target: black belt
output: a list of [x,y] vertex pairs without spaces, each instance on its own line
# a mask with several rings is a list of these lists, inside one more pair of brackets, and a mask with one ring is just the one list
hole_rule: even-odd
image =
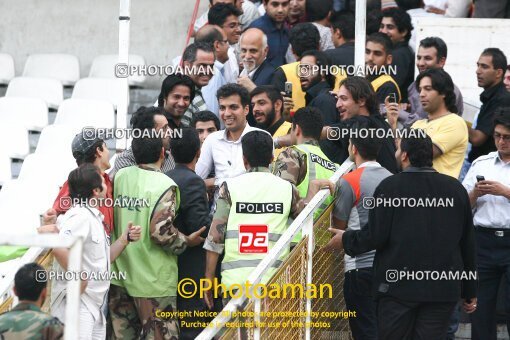
[[489,228],[480,226],[476,226],[476,230],[493,234],[498,237],[509,236],[510,236],[510,229],[505,229]]

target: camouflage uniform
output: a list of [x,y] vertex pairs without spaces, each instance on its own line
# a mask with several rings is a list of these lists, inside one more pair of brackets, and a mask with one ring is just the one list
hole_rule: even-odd
[[179,337],[179,329],[178,320],[173,318],[160,318],[156,316],[156,311],[160,312],[172,312],[177,311],[176,304],[176,297],[146,298],[139,298],[129,296],[125,288],[118,286],[112,285],[110,289],[110,300],[109,304],[113,330],[112,335],[112,339],[124,339],[128,340],[135,339],[166,339],[177,340]]
[[[112,284],[109,293],[109,307],[112,329],[111,339],[166,339],[177,340],[179,336],[179,329],[178,320],[174,318],[167,318],[163,319],[156,316],[156,311],[167,312],[177,311],[176,296],[171,296],[152,298],[130,296],[125,288]],[[181,254],[187,247],[186,238],[173,224],[177,211],[177,192],[176,187],[172,187],[163,194],[154,208],[149,228],[151,241],[163,247],[167,251],[176,255]],[[139,165],[139,167],[148,170],[161,171],[149,165]]]
[[[276,160],[273,167],[273,174],[297,186],[305,179],[307,170],[307,154],[293,147],[288,147],[282,151]],[[320,147],[318,142],[315,140],[310,140],[303,143]]]
[[63,339],[64,325],[58,319],[47,314],[41,311],[41,309],[35,305],[30,303],[20,303],[10,311],[0,315],[0,338],[8,340],[11,339],[28,339],[32,340],[45,339]]

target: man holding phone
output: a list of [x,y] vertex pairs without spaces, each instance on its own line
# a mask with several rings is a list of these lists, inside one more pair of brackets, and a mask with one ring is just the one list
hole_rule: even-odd
[[314,107],[320,110],[323,120],[325,125],[330,125],[339,121],[339,117],[336,108],[336,100],[331,93],[335,85],[335,76],[328,72],[330,64],[329,59],[325,53],[317,50],[303,52],[298,70],[298,75],[300,79],[301,88],[305,93],[305,101],[307,107]]
[[[507,312],[510,307],[510,282],[509,278],[510,272],[510,108],[500,108],[496,113],[493,136],[497,150],[478,158],[474,161],[463,182],[464,187],[468,190],[471,205],[474,210],[473,224],[475,225],[475,235],[477,246],[477,268],[479,276],[478,311],[472,315],[472,339],[496,339],[496,304],[498,290],[502,275],[506,275],[506,286],[505,305]],[[510,320],[507,319],[507,328],[510,333]]]
[[400,103],[402,99],[400,88],[392,75],[392,70],[390,67],[393,59],[392,52],[392,44],[390,38],[383,33],[375,33],[367,37],[365,52],[366,79],[370,81],[376,93],[379,104],[383,104],[387,96],[391,94],[396,97],[394,101]]

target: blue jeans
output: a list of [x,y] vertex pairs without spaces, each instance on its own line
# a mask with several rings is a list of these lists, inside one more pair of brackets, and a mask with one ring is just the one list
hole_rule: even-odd
[[460,310],[461,302],[458,302],[454,309],[450,318],[450,321],[447,332],[446,340],[454,340],[455,338],[455,334],[457,331],[459,326],[460,318]]
[[471,166],[471,162],[468,161],[466,157],[462,166],[460,174],[458,179],[462,184],[462,182],[467,174]]

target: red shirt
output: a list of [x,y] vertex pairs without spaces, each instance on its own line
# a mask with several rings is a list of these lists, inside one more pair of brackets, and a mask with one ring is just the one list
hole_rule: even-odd
[[[68,184],[67,180],[63,185],[53,205],[53,209],[55,209],[58,215],[62,214],[71,208],[71,204]],[[102,205],[97,208],[104,216],[103,224],[105,231],[109,236],[112,230],[114,225],[113,220],[113,215],[114,211],[113,206],[104,206]],[[106,195],[105,197],[113,200],[113,185],[108,175],[109,174],[104,173],[103,175],[107,189]]]

